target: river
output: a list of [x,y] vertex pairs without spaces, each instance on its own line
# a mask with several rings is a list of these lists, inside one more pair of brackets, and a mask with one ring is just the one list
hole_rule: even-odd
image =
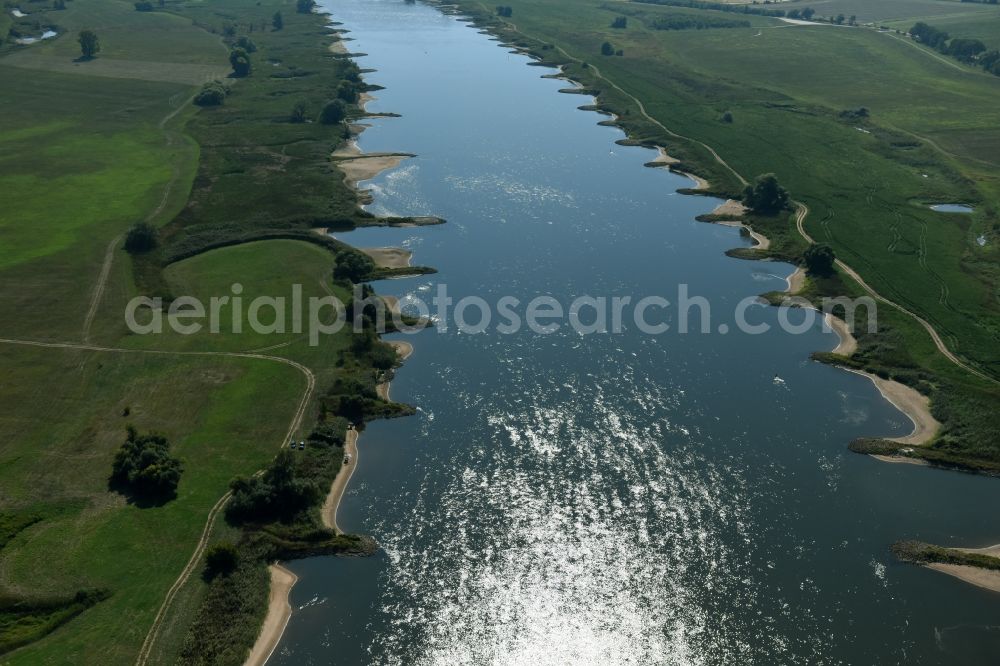
[[[288,564],[300,578],[291,595],[293,616],[270,664],[994,664],[1000,651],[1000,597],[934,572],[894,562],[889,544],[908,537],[948,545],[988,546],[1000,536],[983,515],[1000,505],[1000,481],[880,461],[847,452],[853,437],[905,435],[912,426],[866,379],[809,361],[811,351],[833,349],[837,337],[816,325],[795,336],[775,328],[763,335],[719,331],[743,298],[783,287],[791,266],[726,258],[724,250],[749,243],[734,229],[694,221],[719,201],[676,193],[689,179],[644,166],[656,153],[614,145],[621,131],[596,125],[602,116],[576,109],[591,99],[557,92],[568,85],[455,18],[428,6],[395,0],[329,0],[321,4],[349,33],[368,81],[384,86],[368,110],[402,114],[373,120],[358,142],[364,151],[410,152],[419,156],[370,182],[378,214],[442,216],[447,225],[404,229],[368,229],[337,235],[356,246],[404,246],[438,275],[379,282],[378,290],[410,302],[446,285],[452,298],[514,296],[526,302],[543,293],[567,304],[578,296],[661,295],[674,301],[679,283],[712,303],[712,334],[643,334],[630,325],[619,335],[581,335],[565,326],[551,334],[427,330],[408,337],[416,349],[392,384],[392,397],[420,407],[417,417],[371,423],[360,439],[359,464],[339,513],[342,528],[374,535],[385,550],[368,559],[313,558]],[[777,327],[777,309],[753,308],[747,319]]]

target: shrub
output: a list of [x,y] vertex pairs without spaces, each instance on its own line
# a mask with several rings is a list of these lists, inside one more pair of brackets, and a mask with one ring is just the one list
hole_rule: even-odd
[[145,222],[137,223],[127,232],[124,245],[126,251],[132,254],[139,254],[151,251],[157,247],[158,243],[158,232],[156,228]]
[[610,42],[604,42],[601,47],[601,54],[605,56],[611,56],[615,54],[615,50],[613,46]]
[[227,575],[233,572],[236,568],[239,562],[239,558],[238,551],[235,545],[227,542],[223,542],[212,546],[206,552],[206,577],[210,579],[220,575]]
[[230,63],[233,70],[233,76],[238,77],[244,77],[250,74],[251,70],[251,62],[248,54],[245,49],[237,47],[232,50],[229,57]]
[[819,276],[828,276],[832,274],[835,261],[835,255],[833,250],[830,246],[823,244],[811,244],[806,250],[803,255],[803,259],[808,273]]
[[753,185],[747,185],[743,194],[743,202],[752,212],[769,215],[774,214],[787,207],[789,199],[788,192],[779,185],[775,175],[770,173],[759,176]]
[[247,54],[251,54],[257,51],[257,48],[254,42],[247,36],[243,35],[238,38],[235,43],[235,47],[242,48]]
[[221,105],[224,101],[228,93],[227,89],[220,81],[213,81],[204,85],[194,99],[196,105],[204,107]]
[[342,100],[336,99],[326,104],[321,111],[319,120],[322,124],[329,125],[340,124],[346,117],[346,107]]
[[149,434],[140,436],[132,426],[127,429],[128,437],[116,455],[113,463],[110,486],[138,498],[149,499],[164,499],[172,497],[175,493],[182,471],[181,461],[169,455],[169,442],[162,436]]

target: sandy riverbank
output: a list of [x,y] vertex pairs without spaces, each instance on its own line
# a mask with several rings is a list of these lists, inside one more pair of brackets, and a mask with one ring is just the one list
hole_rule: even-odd
[[[324,525],[338,533],[343,533],[337,522],[337,513],[344,494],[358,463],[359,452],[357,444],[359,432],[352,428],[346,432],[345,447],[345,457],[349,456],[350,461],[342,466],[338,474],[332,483],[321,511],[322,520]],[[401,361],[406,360],[413,352],[413,347],[411,343],[403,341],[392,341],[388,343],[394,346]],[[378,393],[388,400],[389,382],[385,382],[377,386]],[[382,297],[388,300],[395,297]]]
[[[937,563],[932,563],[923,566],[941,572],[982,588],[996,592],[1000,592],[1000,571],[984,569],[972,566]],[[957,548],[953,549],[967,553],[980,554],[1000,558],[1000,544],[983,548]]]
[[271,578],[268,611],[259,636],[243,666],[263,666],[269,658],[278,644],[291,615],[291,607],[289,601],[289,594],[297,579],[296,575],[278,564],[274,564],[269,567]]
[[341,147],[334,151],[331,156],[337,166],[344,174],[346,183],[352,187],[356,188],[359,182],[373,179],[386,170],[394,168],[413,155],[400,153],[363,153],[355,140],[350,140]]
[[412,258],[412,252],[401,248],[389,247],[382,247],[380,248],[357,248],[362,252],[371,257],[377,267],[390,269],[410,267]]
[[[730,199],[725,201],[714,209],[710,214],[714,216],[727,216],[735,219],[714,220],[712,223],[733,227],[746,229],[750,237],[758,244],[752,249],[765,250],[770,249],[771,241],[764,235],[754,231],[753,228],[743,222],[741,218],[746,212],[745,206],[740,202],[734,199]],[[694,189],[705,189],[709,186],[704,180],[696,179],[701,183],[705,183],[705,187],[700,187]],[[685,174],[692,178],[696,177]]]
[[[930,399],[909,386],[865,372],[847,368],[843,369],[865,377],[872,381],[882,396],[906,415],[914,423],[914,428],[910,435],[885,439],[911,446],[919,446],[927,443],[934,437],[941,425],[932,415],[930,409]],[[838,344],[831,352],[839,355],[850,356],[857,350],[858,345],[847,324],[843,320],[828,313],[824,313],[826,324],[838,335]],[[805,272],[799,267],[787,278],[788,292],[793,295],[800,290],[805,278]],[[873,455],[881,461],[915,464],[926,464],[923,460],[901,456],[887,456]]]
[[328,528],[332,529],[339,534],[343,532],[336,523],[337,511],[343,495],[356,467],[358,458],[358,451],[357,447],[358,431],[352,428],[346,432],[345,447],[345,457],[350,455],[350,462],[343,465],[332,484],[321,511],[323,524]]

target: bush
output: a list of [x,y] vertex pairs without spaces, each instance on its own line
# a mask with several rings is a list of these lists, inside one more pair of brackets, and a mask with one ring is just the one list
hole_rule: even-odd
[[235,47],[242,48],[247,54],[251,54],[257,51],[257,48],[254,42],[247,36],[243,35],[238,38],[235,43]]
[[729,111],[727,111],[722,114],[721,119],[723,123],[732,124],[734,120],[733,114]]
[[250,74],[251,70],[251,62],[248,54],[245,49],[237,47],[230,52],[229,60],[233,71],[233,76],[238,77],[244,77]]
[[751,211],[759,214],[772,215],[787,207],[789,200],[788,192],[778,184],[775,174],[763,174],[757,178],[753,185],[747,185],[743,194],[743,202]]
[[827,276],[832,275],[835,262],[835,255],[833,250],[830,246],[823,244],[811,244],[806,250],[803,255],[803,259],[808,273],[813,275],[822,276]]
[[206,577],[210,579],[220,575],[227,575],[233,572],[236,568],[239,562],[239,558],[238,551],[235,545],[227,542],[223,542],[210,547],[206,552]]
[[113,463],[110,481],[111,487],[139,498],[148,499],[166,499],[174,496],[182,471],[181,461],[169,455],[169,443],[164,437],[152,434],[139,436],[134,428],[129,426],[127,439],[116,455]]
[[132,254],[139,254],[151,251],[158,246],[158,232],[156,228],[145,222],[140,222],[136,224],[127,232],[124,245],[126,251]]
[[290,122],[295,123],[303,123],[306,119],[306,112],[307,108],[304,101],[299,101],[294,105],[289,118]]
[[224,101],[228,93],[227,89],[220,81],[213,81],[204,85],[194,99],[196,105],[204,107],[221,105]]
[[341,123],[346,117],[346,107],[342,100],[336,99],[326,104],[321,111],[319,120],[322,124],[329,125],[333,125]]
[[267,470],[262,475],[249,478],[237,478],[231,483],[232,497],[226,509],[226,516],[232,522],[239,523],[249,521],[260,523],[270,522],[275,519],[289,520],[318,502],[321,496],[321,491],[314,483],[296,477],[294,453],[288,448],[283,448]]

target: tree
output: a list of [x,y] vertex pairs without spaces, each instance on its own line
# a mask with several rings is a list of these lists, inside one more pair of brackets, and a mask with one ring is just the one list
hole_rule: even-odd
[[297,0],[296,9],[298,13],[306,14],[311,13],[316,5],[315,0]]
[[497,15],[503,17],[511,17],[513,12],[512,8],[508,6],[497,6],[496,11]]
[[247,53],[247,54],[251,54],[257,51],[257,48],[253,41],[247,36],[243,35],[238,38],[235,43],[236,47],[244,49]]
[[81,48],[82,56],[86,59],[94,58],[101,48],[99,39],[96,33],[91,30],[84,30],[79,33],[78,40]]
[[834,21],[836,24],[841,25],[845,22],[846,18],[843,14],[838,14]]
[[721,117],[722,122],[728,124],[732,124],[734,120],[733,115],[731,111],[725,111]]
[[290,115],[290,122],[295,123],[303,123],[306,119],[306,112],[307,108],[304,101],[297,101],[295,104]]
[[138,222],[130,228],[126,235],[124,246],[127,252],[131,254],[139,254],[148,252],[156,248],[158,244],[158,232],[156,228],[145,222]]
[[272,26],[273,30],[278,31],[283,30],[283,18],[281,12],[275,12],[272,18]]
[[772,173],[759,175],[754,184],[746,186],[743,195],[743,202],[752,212],[769,215],[775,214],[787,206],[789,199],[787,191],[779,185],[776,176]]
[[804,20],[811,20],[815,14],[815,10],[811,8],[803,8],[801,11],[801,15]]
[[213,81],[203,85],[202,89],[197,94],[193,100],[196,105],[204,107],[221,105],[224,101],[228,91],[220,81]]
[[610,26],[615,29],[627,29],[627,17],[621,16],[615,18]]
[[611,56],[615,54],[615,50],[613,45],[609,42],[604,42],[601,47],[601,54],[604,56]]
[[803,255],[803,259],[806,266],[807,273],[819,276],[828,276],[832,274],[835,263],[835,255],[833,249],[827,245],[823,244],[811,244],[806,250]]
[[141,499],[168,499],[175,495],[182,471],[181,461],[169,455],[169,442],[162,436],[149,434],[140,436],[131,425],[127,430],[127,439],[116,455],[113,464],[109,485],[113,488]]
[[857,20],[856,15],[851,15],[848,20],[848,24],[852,26],[856,26],[857,24]]
[[227,575],[233,572],[236,568],[239,562],[239,556],[237,548],[234,544],[227,542],[222,542],[212,546],[206,550],[206,568],[205,573],[207,578],[211,579],[221,575]]
[[145,12],[150,12],[154,10],[153,4],[147,0],[142,0],[142,1],[134,3],[134,7],[136,11]]
[[231,483],[232,497],[226,509],[226,517],[233,522],[244,522],[250,520],[257,522],[265,522],[277,519],[289,519],[318,502],[322,494],[318,486],[311,480],[298,478],[295,456],[289,448],[282,448],[269,467],[262,475],[248,478],[242,477],[236,479]]
[[336,257],[336,261],[333,273],[334,278],[340,280],[348,280],[355,283],[363,281],[373,272],[375,265],[369,257],[360,252],[354,251],[346,251],[339,253]]
[[353,104],[358,102],[359,98],[359,94],[356,86],[351,81],[342,81],[338,86],[336,94],[337,98],[348,104]]
[[243,48],[234,48],[230,53],[229,59],[233,70],[233,76],[238,77],[244,77],[250,74],[251,70],[251,62],[248,54]]
[[342,100],[336,99],[326,104],[323,108],[320,115],[320,123],[327,125],[333,125],[342,122],[346,117],[346,107]]

